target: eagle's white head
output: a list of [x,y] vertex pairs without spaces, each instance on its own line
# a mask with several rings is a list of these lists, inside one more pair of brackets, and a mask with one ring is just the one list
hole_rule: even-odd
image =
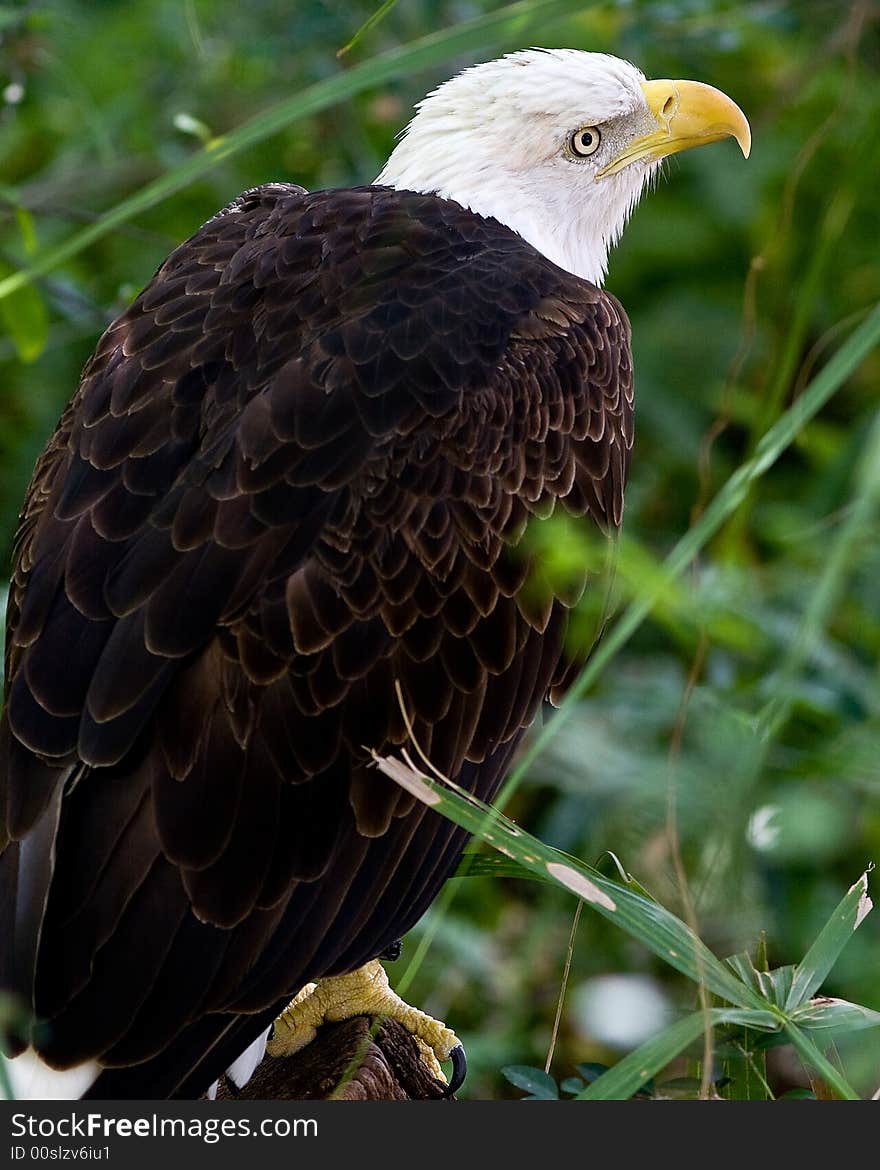
[[734,136],[747,157],[751,132],[743,112],[723,93],[703,83],[670,80],[648,81],[634,65],[611,56],[568,49],[531,49],[469,68],[431,92],[423,101],[376,182],[453,199],[477,213],[504,222],[561,267],[599,284],[605,277],[609,248],[615,243],[649,179],[664,156],[728,136]]

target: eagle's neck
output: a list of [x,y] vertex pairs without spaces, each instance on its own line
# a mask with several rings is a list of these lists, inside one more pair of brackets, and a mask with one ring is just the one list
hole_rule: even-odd
[[582,278],[601,285],[607,272],[609,250],[620,234],[635,200],[626,200],[624,216],[617,215],[618,202],[611,198],[614,179],[591,199],[581,191],[547,180],[554,176],[543,175],[540,168],[529,174],[513,174],[470,154],[466,167],[460,164],[463,154],[450,149],[432,158],[430,166],[425,166],[425,157],[407,137],[400,142],[375,182],[380,184],[454,200],[478,215],[494,218],[517,233],[551,261]]

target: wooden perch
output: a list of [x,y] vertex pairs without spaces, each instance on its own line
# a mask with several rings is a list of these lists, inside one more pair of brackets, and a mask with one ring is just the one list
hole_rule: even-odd
[[[293,1056],[278,1058],[266,1057],[245,1087],[239,1091],[225,1078],[220,1081],[217,1099],[372,1100],[407,1100],[442,1099],[447,1086],[434,1078],[422,1062],[415,1039],[395,1020],[384,1021],[371,1039],[371,1019],[361,1016],[321,1027],[315,1040]],[[355,1062],[359,1066],[340,1090],[339,1086]]]

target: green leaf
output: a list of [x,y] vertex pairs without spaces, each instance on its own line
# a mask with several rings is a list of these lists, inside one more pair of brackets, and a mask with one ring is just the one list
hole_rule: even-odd
[[[36,361],[42,353],[48,340],[48,316],[43,298],[39,290],[34,285],[23,285],[14,294],[0,302],[0,322],[12,341],[21,361],[28,363]],[[6,275],[16,271],[0,259],[0,281]]]
[[554,884],[549,876],[526,871],[517,862],[501,857],[466,852],[454,877],[459,878],[477,877],[510,878]]
[[824,1055],[809,1036],[804,1033],[795,1023],[788,1021],[783,1028],[802,1060],[812,1068],[842,1099],[859,1100],[859,1096],[839,1071]]
[[371,29],[382,20],[395,5],[398,0],[384,0],[377,10],[364,22],[354,35],[342,48],[337,51],[337,57],[341,57],[350,52]]
[[722,1024],[736,1024],[764,1028],[779,1028],[780,1022],[772,1013],[715,1008],[705,1012],[697,1012],[678,1021],[626,1056],[577,1096],[581,1100],[618,1100],[630,1098],[650,1079],[679,1055],[704,1032],[706,1027]]
[[808,1031],[831,1029],[842,1032],[850,1032],[880,1026],[880,1012],[868,1008],[851,1002],[836,998],[820,997],[801,1006],[791,1013],[791,1021]]
[[501,1070],[503,1076],[512,1084],[528,1092],[537,1099],[550,1100],[558,1100],[558,1090],[555,1080],[541,1069],[520,1065],[504,1066]]
[[15,216],[26,254],[31,256],[38,251],[38,241],[34,219],[31,213],[25,207],[15,206]]
[[787,1003],[793,980],[795,967],[788,965],[769,971],[758,970],[754,965],[748,953],[744,952],[737,955],[728,957],[724,962],[746,983],[755,988],[768,1002],[782,1009]]
[[582,1091],[585,1086],[584,1080],[579,1077],[569,1077],[562,1080],[559,1087],[561,1091],[570,1094],[575,1095]]
[[789,1012],[805,1003],[823,983],[843,948],[872,906],[867,894],[868,878],[864,872],[838,905],[825,926],[795,970],[791,988],[785,1003],[785,1009]]

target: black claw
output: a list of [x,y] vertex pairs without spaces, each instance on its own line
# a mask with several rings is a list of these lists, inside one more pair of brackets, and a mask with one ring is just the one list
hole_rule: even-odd
[[451,1051],[449,1057],[452,1063],[452,1073],[443,1096],[448,1098],[455,1094],[464,1082],[467,1074],[467,1059],[464,1047],[459,1043]]

